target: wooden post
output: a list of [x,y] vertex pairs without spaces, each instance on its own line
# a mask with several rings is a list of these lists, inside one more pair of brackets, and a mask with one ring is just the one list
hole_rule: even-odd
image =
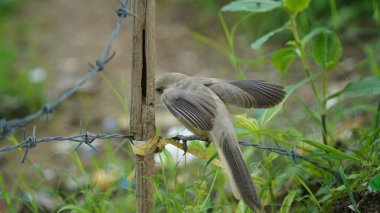
[[[131,116],[130,122],[131,130],[135,137],[135,140],[142,140],[146,141],[153,138],[155,133],[155,116],[154,112],[155,100],[155,92],[154,88],[155,74],[155,0],[134,0],[133,3],[134,12],[136,15],[133,22],[133,34],[132,73]],[[144,213],[153,212],[153,187],[152,182],[148,179],[153,177],[154,173],[154,153],[144,156],[135,155],[135,178],[136,182],[137,212]]]

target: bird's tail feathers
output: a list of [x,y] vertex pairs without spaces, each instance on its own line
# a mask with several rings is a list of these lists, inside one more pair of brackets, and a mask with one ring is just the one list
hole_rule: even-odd
[[242,153],[238,145],[238,141],[233,129],[231,122],[226,116],[217,116],[214,121],[214,127],[212,131],[212,137],[215,142],[217,151],[226,171],[227,175],[229,179],[234,196],[238,199],[242,199],[250,209],[254,210],[262,211],[262,206],[253,183],[252,179],[242,155]]

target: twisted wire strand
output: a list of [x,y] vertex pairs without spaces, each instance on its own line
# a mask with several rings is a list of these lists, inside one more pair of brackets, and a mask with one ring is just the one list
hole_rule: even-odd
[[[97,139],[128,139],[131,143],[134,138],[133,134],[92,134],[88,132],[84,133],[82,122],[81,123],[81,127],[80,134],[71,136],[58,136],[39,138],[36,137],[36,127],[34,126],[32,135],[27,138],[24,129],[24,140],[18,144],[1,148],[0,147],[0,152],[5,152],[14,150],[20,148],[26,148],[21,162],[24,162],[30,149],[36,147],[38,143],[43,143],[55,141],[70,141],[79,143],[74,150],[75,151],[82,145],[84,144],[90,147],[96,151],[95,147],[90,144]],[[249,146],[254,148],[268,151],[276,153],[281,155],[288,156],[292,163],[296,163],[296,159],[301,159],[308,162],[321,169],[334,175],[337,179],[341,179],[339,172],[332,169],[324,166],[319,163],[297,153],[296,147],[293,146],[292,150],[287,150],[277,147],[270,147],[243,141],[239,141],[239,144],[243,146]],[[171,138],[183,142],[194,140],[205,141],[207,144],[209,141],[197,138],[196,136],[186,136],[178,135]]]
[[56,141],[70,141],[74,142],[79,143],[74,150],[75,151],[82,145],[84,144],[90,147],[96,151],[95,147],[93,147],[91,143],[98,139],[124,139],[133,140],[133,135],[123,134],[92,134],[88,132],[84,133],[81,127],[81,133],[77,135],[67,136],[55,136],[40,138],[36,138],[36,128],[34,125],[32,136],[26,138],[25,129],[24,132],[24,140],[17,144],[1,148],[0,147],[0,152],[5,152],[14,150],[20,148],[25,148],[25,151],[21,161],[23,164],[31,148],[35,148],[39,143],[44,143]]

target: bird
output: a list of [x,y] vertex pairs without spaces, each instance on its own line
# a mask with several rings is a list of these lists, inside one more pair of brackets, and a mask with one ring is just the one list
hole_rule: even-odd
[[241,200],[251,209],[258,212],[263,212],[263,207],[255,187],[239,146],[237,137],[234,131],[231,113],[229,112],[228,105],[234,105],[241,108],[269,108],[281,103],[286,94],[283,87],[260,80],[225,80],[216,78],[200,77],[194,77],[179,73],[166,73],[155,81],[155,91],[161,95],[161,100],[169,111],[187,128],[199,138],[207,141],[210,139],[214,142],[219,157],[222,162],[231,186],[232,191],[236,199]]

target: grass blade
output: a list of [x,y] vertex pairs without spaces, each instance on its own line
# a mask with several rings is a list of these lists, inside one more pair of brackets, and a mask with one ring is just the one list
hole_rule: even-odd
[[297,192],[296,190],[291,190],[293,191],[290,191],[286,197],[285,197],[281,206],[280,213],[289,213],[289,211],[294,199]]
[[349,198],[355,211],[360,213],[360,212],[357,207],[357,204],[355,200],[351,189],[348,182],[345,177],[345,175],[343,171],[341,171],[339,172],[341,179],[342,179],[346,190],[349,196]]
[[[341,151],[329,146],[313,140],[301,137],[295,137],[296,139],[308,144],[315,147],[325,151],[336,155],[340,158],[345,159],[347,159],[363,163],[363,160],[354,156],[345,153]],[[293,137],[295,136],[292,136],[288,135],[288,136]]]
[[12,207],[13,206],[11,202],[10,198],[6,189],[6,188],[2,172],[0,170],[0,181],[2,189],[2,198],[3,196],[5,200],[7,205],[9,208],[9,212],[15,212]]
[[318,207],[321,211],[322,213],[323,211],[323,210],[320,204],[317,199],[313,193],[310,189],[305,183],[298,175],[293,172],[292,173],[293,175],[301,184],[308,192],[310,195],[312,200]]

